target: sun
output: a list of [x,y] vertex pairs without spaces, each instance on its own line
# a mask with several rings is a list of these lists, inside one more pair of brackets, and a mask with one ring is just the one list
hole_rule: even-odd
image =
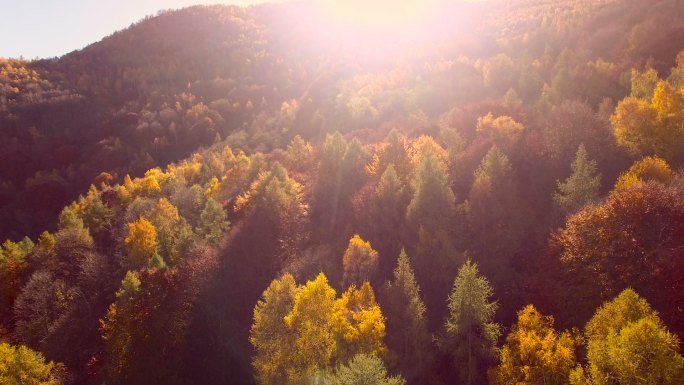
[[323,0],[324,10],[334,19],[340,23],[353,27],[369,30],[391,30],[409,28],[423,21],[438,8],[439,0]]

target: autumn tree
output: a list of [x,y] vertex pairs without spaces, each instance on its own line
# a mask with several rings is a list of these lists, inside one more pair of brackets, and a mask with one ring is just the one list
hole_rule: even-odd
[[402,249],[397,261],[397,265],[393,273],[393,280],[386,283],[383,289],[381,298],[383,306],[387,315],[387,334],[386,339],[390,357],[394,357],[392,367],[399,371],[410,381],[419,376],[425,369],[430,361],[431,337],[427,329],[426,308],[421,298],[419,287],[410,264],[409,258]]
[[501,385],[562,385],[567,384],[569,374],[576,364],[575,353],[575,340],[571,334],[566,331],[559,333],[554,329],[554,318],[550,316],[545,316],[538,312],[533,305],[528,305],[518,312],[518,320],[506,338],[506,342],[501,351],[501,361],[495,372],[495,383]]
[[14,346],[7,343],[0,343],[0,383],[10,385],[61,385],[63,382],[61,378],[64,370],[63,365],[49,361],[47,363],[43,355],[24,346]]
[[325,376],[322,384],[329,385],[358,385],[362,384],[385,385],[403,385],[407,382],[400,376],[389,376],[382,360],[377,355],[363,354],[357,354],[346,364],[340,364],[332,371]]
[[498,305],[496,302],[491,302],[490,298],[494,293],[487,279],[479,274],[477,265],[468,260],[459,270],[448,299],[448,314],[445,324],[446,335],[441,346],[453,357],[459,380],[466,384],[485,384],[486,380],[484,375],[485,369],[492,362],[497,352],[496,343],[500,333],[500,326],[492,321]]
[[655,155],[668,159],[675,157],[681,150],[681,139],[684,135],[684,96],[665,81],[659,81],[655,89],[651,100],[640,99],[633,97],[626,98],[619,102],[611,118],[612,125],[617,142],[635,154],[646,155]]
[[250,331],[250,342],[255,349],[256,353],[253,359],[252,364],[255,370],[255,378],[258,384],[266,385],[270,384],[279,385],[288,384],[288,371],[293,365],[293,354],[282,348],[294,345],[294,333],[287,326],[284,320],[294,306],[294,300],[297,288],[294,278],[288,273],[279,279],[273,281],[265,291],[254,309],[254,322]]
[[292,330],[294,337],[294,350],[290,352],[294,364],[288,369],[288,376],[290,383],[300,381],[322,373],[331,363],[334,357],[336,348],[334,331],[331,322],[331,315],[335,313],[335,290],[329,286],[327,279],[322,273],[314,280],[309,282],[304,286],[297,290],[293,306],[289,313],[284,318],[287,327]]
[[374,250],[369,242],[365,241],[356,233],[350,240],[342,259],[343,263],[343,279],[346,285],[352,284],[361,285],[364,281],[369,281],[375,272],[378,266],[379,257],[378,252]]
[[287,275],[271,284],[255,308],[254,323],[251,330],[250,339],[257,353],[253,361],[258,383],[278,383],[295,384],[322,376],[332,366],[345,363],[358,353],[383,354],[386,349],[382,340],[385,334],[384,317],[368,282],[358,289],[352,285],[339,299],[322,272],[316,279],[296,288],[292,277]]
[[565,299],[574,303],[567,316],[579,322],[590,317],[594,309],[603,302],[615,296],[626,287],[632,287],[646,297],[660,313],[666,323],[681,334],[684,316],[682,312],[682,282],[677,272],[683,267],[680,255],[684,217],[684,201],[681,186],[667,186],[651,181],[613,191],[603,204],[596,206],[589,206],[569,218],[564,228],[554,235],[553,241],[565,272],[563,284],[573,295]]
[[649,156],[637,161],[624,173],[619,177],[617,183],[616,181],[615,189],[619,189],[626,188],[635,184],[653,180],[665,184],[669,184],[675,180],[676,175],[665,160],[656,156]]
[[157,233],[153,224],[145,218],[141,218],[136,221],[128,224],[128,234],[124,241],[128,251],[128,256],[127,263],[130,267],[135,268],[146,267],[158,252],[158,246]]
[[156,233],[158,255],[167,263],[171,265],[177,265],[183,258],[193,240],[194,234],[191,228],[185,219],[181,217],[177,208],[167,198],[160,198],[154,207],[143,214],[144,218],[152,224]]
[[586,150],[582,144],[577,151],[576,157],[571,166],[572,173],[567,179],[562,182],[557,182],[558,186],[558,191],[553,195],[554,202],[559,209],[565,213],[571,213],[575,212],[587,204],[595,202],[598,198],[598,194],[600,186],[600,175],[597,171],[596,162],[589,159]]
[[684,379],[684,359],[680,354],[678,340],[676,336],[669,332],[647,302],[631,289],[626,289],[615,298],[600,307],[586,326],[585,331],[587,342],[587,357],[588,363],[585,368],[579,367],[569,376],[572,385],[589,384],[660,384],[669,385],[680,384]]

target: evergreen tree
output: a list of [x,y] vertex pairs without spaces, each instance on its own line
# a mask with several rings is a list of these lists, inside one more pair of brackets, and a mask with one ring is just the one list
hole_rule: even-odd
[[[405,232],[405,218],[406,208],[410,199],[409,192],[395,170],[393,164],[389,164],[381,176],[370,204],[368,225],[369,229],[369,239],[382,256],[397,255],[400,250],[402,237]],[[380,261],[381,273],[389,272],[391,268],[391,263],[388,258],[384,258]]]
[[598,199],[598,194],[600,186],[600,176],[597,172],[596,161],[589,160],[584,145],[580,145],[577,151],[575,160],[571,164],[572,173],[564,182],[558,182],[558,192],[554,194],[553,198],[556,206],[566,214],[573,213],[577,211],[587,204],[594,202]]
[[375,355],[363,354],[358,354],[351,359],[347,364],[342,365],[338,365],[334,371],[326,375],[323,384],[328,385],[403,385],[407,382],[401,376],[389,377],[386,369],[381,359]]
[[205,206],[200,215],[199,224],[196,231],[201,236],[207,241],[212,244],[217,244],[227,231],[230,225],[229,221],[227,219],[227,214],[221,205],[212,198],[208,198]]
[[475,178],[468,197],[468,220],[470,227],[471,237],[474,243],[471,248],[482,261],[486,260],[501,267],[508,266],[508,259],[518,250],[521,234],[525,224],[521,221],[520,214],[519,201],[513,180],[512,169],[508,158],[495,144],[484,157],[474,174]]
[[443,300],[436,294],[448,290],[449,282],[455,271],[459,261],[454,242],[454,228],[456,224],[457,213],[455,203],[455,196],[448,183],[448,177],[446,167],[443,160],[430,145],[426,145],[421,153],[416,154],[416,168],[413,180],[413,196],[407,209],[406,217],[409,228],[415,240],[415,267],[418,278],[428,295],[427,299],[430,308],[437,308]]
[[386,339],[390,355],[396,357],[392,367],[399,371],[410,381],[418,376],[428,365],[430,358],[430,337],[427,327],[426,308],[420,296],[420,289],[416,280],[408,257],[402,248],[393,274],[394,280],[385,284],[382,297],[384,301],[383,306],[387,315],[387,335]]
[[454,359],[460,382],[469,385],[487,383],[484,374],[486,368],[496,355],[496,343],[500,333],[500,328],[498,324],[491,322],[498,306],[497,302],[490,302],[493,291],[487,279],[479,274],[477,264],[473,263],[468,260],[460,269],[454,282],[452,291],[448,299],[448,309],[449,313],[445,323],[446,333],[446,339],[442,344],[448,351]]

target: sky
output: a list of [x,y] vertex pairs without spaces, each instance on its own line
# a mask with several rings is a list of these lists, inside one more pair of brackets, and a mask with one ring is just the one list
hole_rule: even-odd
[[98,41],[118,30],[126,28],[135,22],[162,9],[176,9],[197,4],[207,4],[224,3],[244,6],[268,1],[264,0],[143,0],[0,0],[0,8],[2,12],[0,19],[0,57],[17,58],[21,56],[26,59],[45,58],[60,56]]

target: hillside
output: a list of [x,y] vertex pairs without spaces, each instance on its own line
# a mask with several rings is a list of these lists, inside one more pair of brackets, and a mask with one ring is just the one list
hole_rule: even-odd
[[648,375],[649,383],[682,384],[684,364],[676,338],[684,338],[684,49],[684,10],[677,0],[494,0],[456,3],[400,26],[350,25],[311,1],[241,7],[203,5],[158,13],[81,50],[51,60],[0,60],[0,239],[8,239],[0,248],[0,348],[9,358],[21,344],[43,355],[31,361],[49,384],[222,384],[359,383],[358,373],[378,375],[374,383],[443,384],[469,380],[475,384],[597,384],[609,377],[624,385]]

